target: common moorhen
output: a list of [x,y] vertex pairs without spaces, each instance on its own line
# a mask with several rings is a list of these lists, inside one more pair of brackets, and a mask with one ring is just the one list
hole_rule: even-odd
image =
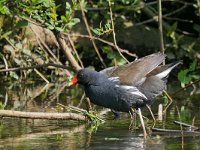
[[128,112],[133,115],[132,107],[136,108],[139,113],[141,122],[143,126],[145,137],[146,133],[140,108],[143,106],[151,104],[156,96],[160,95],[164,89],[168,75],[173,68],[180,64],[180,61],[165,65],[161,66],[157,66],[162,63],[166,56],[165,54],[159,52],[146,56],[128,64],[120,66],[112,67],[105,69],[99,72],[87,69],[82,69],[78,71],[77,75],[75,75],[71,81],[71,84],[75,84],[78,83],[84,86],[85,91],[86,95],[94,104],[108,108],[110,108],[115,112]]

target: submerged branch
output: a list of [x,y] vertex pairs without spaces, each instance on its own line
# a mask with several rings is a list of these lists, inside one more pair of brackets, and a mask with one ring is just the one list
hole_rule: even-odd
[[19,118],[34,119],[42,119],[59,120],[73,120],[82,121],[86,121],[86,117],[84,115],[73,113],[55,113],[33,112],[24,112],[20,111],[6,110],[0,110],[0,116],[3,117],[15,117]]

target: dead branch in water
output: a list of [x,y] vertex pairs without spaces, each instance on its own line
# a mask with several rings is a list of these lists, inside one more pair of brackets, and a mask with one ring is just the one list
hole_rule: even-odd
[[20,111],[6,110],[0,110],[0,116],[3,117],[14,117],[18,118],[35,119],[42,119],[59,120],[73,120],[82,121],[86,121],[86,117],[84,115],[75,113],[54,113],[38,112],[24,112]]

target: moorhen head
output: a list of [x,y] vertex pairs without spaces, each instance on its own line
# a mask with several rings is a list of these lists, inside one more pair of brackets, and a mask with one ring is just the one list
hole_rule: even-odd
[[101,80],[102,80],[107,77],[103,74],[99,74],[98,72],[85,68],[87,69],[80,69],[76,75],[74,76],[72,80],[71,79],[72,84],[76,84],[77,83],[85,86],[92,85],[99,85],[101,84]]

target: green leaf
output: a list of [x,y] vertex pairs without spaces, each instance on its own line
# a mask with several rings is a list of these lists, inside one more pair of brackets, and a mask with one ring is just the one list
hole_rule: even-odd
[[184,84],[187,84],[191,81],[192,77],[187,75],[189,71],[188,69],[184,70],[181,70],[178,74],[178,79],[181,81],[181,85],[184,86],[186,85]]
[[14,59],[15,63],[19,65],[21,64],[21,61],[19,59],[15,58]]
[[61,18],[61,19],[65,24],[67,21],[66,17],[62,15]]
[[170,27],[168,31],[167,35],[173,39],[175,39],[175,35],[177,35],[175,33],[177,32],[175,32],[177,28],[177,22],[176,22],[171,26]]
[[59,27],[55,27],[56,30],[62,32],[64,31],[64,29]]
[[16,79],[19,79],[19,76],[14,72],[10,72],[10,76]]
[[9,15],[10,13],[10,11],[8,7],[4,6],[0,6],[0,13],[4,15]]
[[69,2],[66,2],[66,9],[68,12],[71,11],[71,6]]
[[98,28],[96,28],[92,29],[94,28],[90,29],[97,35],[100,36],[101,34],[101,30]]
[[76,24],[80,22],[80,19],[76,18],[72,18],[74,19],[71,19],[69,23],[66,25],[70,28]]
[[22,43],[18,43],[15,45],[18,49],[22,49],[23,45],[22,47]]
[[200,25],[198,24],[194,24],[193,27],[193,29],[200,33]]
[[197,63],[196,59],[195,61],[192,61],[194,62],[190,65],[189,70],[190,71],[194,71],[196,67]]
[[14,52],[14,48],[13,47],[9,45],[5,45],[4,48],[12,53]]

